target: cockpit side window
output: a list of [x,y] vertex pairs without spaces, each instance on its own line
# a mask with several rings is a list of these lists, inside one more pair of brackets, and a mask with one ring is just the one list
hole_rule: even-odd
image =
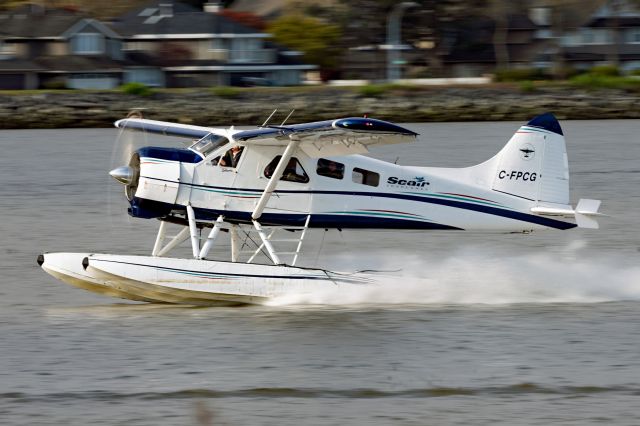
[[190,148],[191,149],[199,153],[204,157],[205,157],[213,151],[219,147],[229,143],[229,141],[226,137],[210,133],[192,145]]
[[219,160],[218,165],[225,167],[235,168],[238,166],[244,147],[237,145],[233,145]]
[[[310,179],[297,158],[291,157],[286,167],[280,180],[302,183],[308,183]],[[270,179],[282,156],[276,156],[266,167],[264,171],[264,176]]]
[[354,168],[352,172],[352,179],[354,183],[377,187],[379,184],[379,179],[380,175],[378,173],[371,171],[359,168]]
[[323,158],[319,158],[317,162],[317,170],[318,175],[319,175],[335,179],[344,179],[344,172],[345,168],[344,164]]

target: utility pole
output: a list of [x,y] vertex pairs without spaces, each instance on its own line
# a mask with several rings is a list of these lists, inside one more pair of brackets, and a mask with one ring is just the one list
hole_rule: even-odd
[[401,19],[405,10],[410,7],[419,6],[416,2],[406,2],[397,3],[392,9],[387,18],[387,41],[386,45],[387,53],[387,81],[392,82],[401,78],[401,64],[402,64],[400,51],[401,43]]

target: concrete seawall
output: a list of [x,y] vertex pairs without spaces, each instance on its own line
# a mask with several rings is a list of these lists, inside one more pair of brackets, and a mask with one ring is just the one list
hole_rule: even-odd
[[0,129],[33,128],[110,127],[115,120],[125,117],[131,109],[142,108],[145,118],[211,126],[242,125],[257,125],[262,123],[275,107],[279,110],[272,122],[279,123],[291,109],[295,109],[291,123],[367,114],[371,117],[399,122],[525,120],[543,112],[552,111],[559,119],[589,119],[640,118],[640,92],[609,89],[605,90],[587,90],[568,87],[547,87],[524,92],[513,86],[476,86],[470,87],[395,88],[383,90],[378,93],[368,93],[365,89],[325,87],[301,88],[275,88],[212,90],[157,91],[147,96],[139,96],[116,92],[89,92],[61,91],[26,93],[0,93]]

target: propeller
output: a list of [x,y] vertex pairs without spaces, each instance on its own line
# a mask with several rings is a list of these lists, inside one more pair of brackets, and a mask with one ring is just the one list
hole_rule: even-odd
[[[138,185],[140,161],[136,151],[143,146],[148,145],[147,134],[142,132],[123,129],[119,129],[118,135],[115,140],[113,145],[109,170],[108,187],[107,193],[108,197],[107,202],[109,215],[111,218],[111,224],[115,225],[114,218],[119,217],[126,217],[129,224],[129,217],[127,213],[127,204],[123,198],[120,185],[115,184],[113,179],[124,186],[126,200],[132,200]],[[127,116],[127,118],[142,118],[142,113],[141,109],[134,109]]]

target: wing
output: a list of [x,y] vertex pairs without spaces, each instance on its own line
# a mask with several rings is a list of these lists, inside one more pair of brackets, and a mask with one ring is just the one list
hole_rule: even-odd
[[379,145],[412,142],[418,134],[412,131],[388,122],[367,118],[345,118],[343,119],[331,120],[285,126],[274,126],[235,133],[233,137],[236,141],[259,146],[286,146],[291,138],[298,138],[300,142],[300,148],[310,157],[338,156],[367,153],[369,147]]
[[141,131],[157,134],[195,139],[200,139],[212,132],[213,129],[206,127],[167,122],[153,120],[133,118],[119,120],[114,123],[117,128]]

